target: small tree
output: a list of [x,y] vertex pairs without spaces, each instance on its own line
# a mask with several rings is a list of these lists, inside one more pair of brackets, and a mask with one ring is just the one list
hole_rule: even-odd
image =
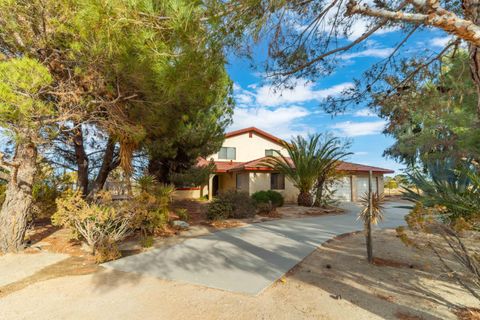
[[389,195],[391,195],[391,189],[395,189],[398,188],[398,184],[395,178],[389,177],[387,177],[385,182],[385,186],[389,191]]
[[359,219],[360,219],[364,222],[366,238],[367,258],[369,263],[373,263],[373,255],[372,232],[372,224],[374,225],[378,224],[379,221],[383,220],[383,209],[384,198],[383,194],[372,192],[372,173],[370,170],[369,175],[369,189],[367,193],[361,198],[361,201],[363,208],[359,215]]

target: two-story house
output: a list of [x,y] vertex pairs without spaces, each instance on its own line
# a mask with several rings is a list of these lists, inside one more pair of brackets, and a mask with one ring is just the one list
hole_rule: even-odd
[[[210,177],[208,186],[204,187],[202,194],[208,194],[209,199],[223,191],[230,190],[244,191],[252,194],[261,190],[274,190],[280,192],[284,197],[286,202],[296,202],[298,191],[289,179],[264,164],[265,157],[275,154],[274,149],[288,157],[288,152],[282,147],[282,140],[266,132],[254,127],[251,127],[227,133],[220,151],[206,159],[201,159],[199,165],[203,165],[213,160],[216,166],[216,170]],[[368,172],[372,170],[374,179],[373,191],[383,192],[384,180],[382,175],[393,172],[392,170],[346,162],[341,162],[337,168],[341,173],[341,177],[335,186],[336,191],[335,196],[344,201],[357,201],[368,189]],[[183,191],[183,197],[200,197],[200,187],[196,188],[188,188],[178,191]]]

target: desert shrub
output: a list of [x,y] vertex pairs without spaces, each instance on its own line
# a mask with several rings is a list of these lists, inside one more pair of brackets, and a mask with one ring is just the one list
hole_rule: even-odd
[[252,199],[247,192],[227,191],[227,192],[220,194],[213,202],[208,205],[207,218],[211,220],[219,220],[229,218],[234,218],[238,219],[254,217],[256,212],[255,202]]
[[109,194],[105,193],[100,193],[90,204],[86,201],[79,192],[70,192],[70,190],[56,200],[57,210],[52,217],[52,224],[68,228],[72,231],[72,235],[77,238],[83,238],[90,247],[92,252],[96,257],[98,262],[102,262],[118,258],[121,255],[116,244],[125,238],[131,231],[131,222],[133,216],[130,211],[114,205]]
[[256,192],[251,196],[257,205],[261,203],[269,203],[269,202],[275,207],[279,207],[283,206],[284,202],[284,200],[283,196],[279,192],[271,190],[267,190],[269,191],[260,191]]
[[429,166],[427,175],[416,171],[408,176],[416,188],[405,188],[403,194],[404,198],[416,203],[420,203],[425,208],[432,208],[441,209],[436,211],[436,217],[445,223],[454,226],[459,221],[464,221],[470,224],[472,229],[480,230],[480,169],[472,165],[466,165],[458,170],[444,163],[439,163]]
[[233,211],[233,207],[231,203],[225,199],[218,197],[219,198],[215,198],[212,202],[208,204],[206,215],[207,219],[212,220],[223,220],[228,218],[231,217]]
[[157,180],[156,180],[155,176],[146,174],[148,175],[143,175],[138,178],[135,180],[137,188],[138,187],[140,191],[141,192],[152,192],[157,184]]
[[180,208],[176,210],[176,214],[177,214],[180,220],[187,221],[191,218],[190,217],[187,209],[184,208]]
[[270,201],[268,202],[264,202],[258,203],[256,204],[257,212],[262,215],[271,215],[275,213],[276,212],[276,208]]
[[168,224],[169,218],[169,207],[171,200],[171,195],[174,190],[174,187],[170,185],[154,184],[143,191],[132,200],[124,203],[125,209],[133,214],[133,217],[131,225],[133,229],[140,230],[142,246],[147,247],[153,245],[153,237],[156,232],[162,230]]
[[57,174],[49,164],[42,163],[36,176],[35,179],[32,190],[33,204],[31,211],[31,217],[32,221],[45,218],[49,218],[57,211],[56,200],[66,190],[72,185],[74,184],[75,178],[70,174]]
[[226,201],[232,204],[232,212],[230,217],[235,219],[250,218],[255,216],[256,211],[255,202],[251,198],[247,192],[227,191],[221,195]]
[[271,190],[266,191],[259,191],[251,195],[251,197],[254,201],[257,211],[261,214],[265,215],[269,215],[275,212],[277,207],[283,206],[284,202],[283,196],[278,192]]
[[267,190],[269,191],[266,191],[269,198],[272,203],[275,207],[279,207],[283,206],[284,202],[284,199],[281,193],[271,190]]
[[6,184],[0,184],[0,206],[2,205],[5,199]]
[[145,236],[147,237],[142,237],[140,241],[140,245],[145,248],[148,248],[153,246],[154,242],[154,237],[152,236]]
[[257,204],[265,203],[269,203],[270,202],[270,198],[266,191],[260,191],[253,193],[251,197],[255,202]]

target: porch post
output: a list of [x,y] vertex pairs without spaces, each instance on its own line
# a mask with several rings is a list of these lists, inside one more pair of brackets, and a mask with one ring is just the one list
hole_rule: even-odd
[[208,199],[210,202],[213,198],[213,179],[215,175],[216,174],[210,174],[208,184]]

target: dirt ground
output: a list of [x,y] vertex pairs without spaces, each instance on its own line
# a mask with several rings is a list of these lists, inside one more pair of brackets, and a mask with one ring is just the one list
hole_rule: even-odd
[[[228,319],[457,319],[456,313],[458,306],[480,307],[474,299],[441,269],[435,257],[405,246],[391,229],[374,232],[374,252],[379,265],[369,265],[365,259],[364,237],[362,233],[338,237],[321,246],[280,280],[256,297],[217,290],[189,284],[175,282],[88,266],[77,257],[47,267],[28,278],[0,288],[0,319]],[[479,244],[477,238],[473,243]]]

